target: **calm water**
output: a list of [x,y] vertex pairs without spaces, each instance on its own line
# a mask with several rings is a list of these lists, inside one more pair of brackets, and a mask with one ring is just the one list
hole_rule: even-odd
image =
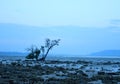
[[[120,57],[106,57],[108,56],[104,57],[99,57],[101,56],[97,57],[99,56],[94,57],[96,56],[92,57],[89,56],[85,57],[87,56],[82,57],[84,56],[76,57],[70,57],[66,56],[68,57],[62,56],[53,56],[55,57],[51,56],[49,56],[48,55],[47,60],[55,60],[68,61],[79,61],[77,60],[87,61],[100,62],[110,61],[115,62],[120,62]],[[0,60],[25,60],[25,56],[0,56]]]

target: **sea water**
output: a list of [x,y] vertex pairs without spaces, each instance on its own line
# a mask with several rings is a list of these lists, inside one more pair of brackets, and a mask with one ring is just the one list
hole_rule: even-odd
[[[78,61],[78,60],[82,61],[86,61],[91,62],[89,61],[94,62],[120,62],[120,57],[116,57],[114,56],[110,57],[106,56],[102,57],[104,56],[93,56],[95,57],[91,56],[71,56],[73,57],[69,56],[71,57],[67,56],[49,56],[45,59],[48,60],[52,60],[65,61]],[[5,60],[12,60],[10,61],[14,60],[12,61],[17,60],[25,60],[26,59],[25,56],[0,56],[0,61]]]

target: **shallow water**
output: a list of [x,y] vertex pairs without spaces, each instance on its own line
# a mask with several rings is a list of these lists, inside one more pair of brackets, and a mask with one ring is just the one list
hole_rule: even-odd
[[[86,56],[82,57],[84,56],[77,57],[79,56],[75,57],[70,57],[66,56],[68,57],[62,56],[49,56],[45,59],[48,60],[54,60],[67,61],[79,61],[77,60],[86,61],[99,62],[109,62],[107,61],[114,62],[120,62],[120,57],[115,57],[113,56],[114,57],[109,57],[105,56],[107,57],[97,56],[92,57],[90,56]],[[12,61],[17,60],[25,60],[25,56],[0,56],[0,60],[12,60],[10,61],[14,60]]]

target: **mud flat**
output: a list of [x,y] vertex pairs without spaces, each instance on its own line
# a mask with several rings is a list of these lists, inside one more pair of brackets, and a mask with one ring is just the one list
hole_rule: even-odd
[[2,60],[0,63],[0,84],[119,84],[120,80],[120,62],[115,62],[105,61],[101,62],[85,61],[81,60],[75,61],[65,61],[51,60],[47,60],[44,62],[39,62],[32,60],[18,60],[14,61]]

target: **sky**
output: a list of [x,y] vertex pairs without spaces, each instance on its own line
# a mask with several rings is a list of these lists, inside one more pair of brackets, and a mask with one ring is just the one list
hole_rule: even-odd
[[47,38],[56,39],[60,38],[61,40],[60,46],[56,47],[55,48],[52,52],[58,54],[87,54],[98,51],[111,49],[114,50],[119,50],[120,48],[120,10],[119,12],[120,4],[120,0],[0,0],[0,34],[0,51],[16,51],[20,52],[25,50],[26,47],[28,47],[33,44],[40,46],[46,37]]

